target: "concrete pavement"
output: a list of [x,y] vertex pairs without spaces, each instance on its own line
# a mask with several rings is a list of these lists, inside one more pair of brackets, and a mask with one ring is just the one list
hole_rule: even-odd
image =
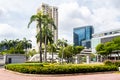
[[40,75],[34,75],[30,74],[29,76],[29,74],[25,75],[27,74],[23,74],[19,73],[21,74],[18,73],[6,70],[4,68],[0,68],[0,80],[120,80],[120,74],[114,73],[106,73],[102,74],[102,73],[93,74],[79,75],[80,74],[76,75],[64,76],[53,76],[55,75],[51,76],[43,75],[44,76]]

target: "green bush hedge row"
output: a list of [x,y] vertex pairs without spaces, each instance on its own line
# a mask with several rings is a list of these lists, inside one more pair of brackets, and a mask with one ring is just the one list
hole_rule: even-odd
[[117,61],[113,60],[107,60],[103,63],[106,65],[110,65],[109,66],[113,65],[119,67],[120,67],[120,61],[118,59]]
[[32,64],[27,63],[25,64],[11,64],[5,65],[5,67],[6,69],[22,73],[37,74],[64,74],[79,73],[84,73],[93,72],[97,72],[112,71],[116,71],[117,69],[117,67],[115,66],[99,65],[53,65],[55,64],[51,65],[47,65],[39,64],[38,63]]
[[41,63],[38,61],[27,61],[24,63]]
[[[40,61],[27,61],[24,63],[40,63]],[[43,64],[50,64],[52,62],[48,61]],[[55,61],[53,61],[53,63],[58,63]]]

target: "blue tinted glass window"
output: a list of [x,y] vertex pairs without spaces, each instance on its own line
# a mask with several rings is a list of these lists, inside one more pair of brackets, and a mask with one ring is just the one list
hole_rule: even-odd
[[[84,26],[86,27],[75,28],[74,31],[74,36],[73,34],[74,39],[73,39],[74,41],[74,45],[80,45],[83,46],[81,45],[86,46],[90,46],[90,43],[89,42],[85,42],[86,40],[90,40],[92,37],[93,30],[92,26]],[[82,43],[82,41],[83,41],[83,42]]]

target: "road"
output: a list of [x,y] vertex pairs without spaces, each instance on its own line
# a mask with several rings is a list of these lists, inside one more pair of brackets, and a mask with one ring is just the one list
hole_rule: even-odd
[[58,76],[54,75],[51,76],[50,74],[49,76],[45,75],[38,75],[24,74],[14,72],[3,69],[5,68],[0,68],[0,80],[120,80],[120,74],[116,73],[106,73],[102,74],[102,73],[93,74],[89,74],[83,75],[84,74],[74,75],[64,76],[62,75],[60,76],[56,75]]

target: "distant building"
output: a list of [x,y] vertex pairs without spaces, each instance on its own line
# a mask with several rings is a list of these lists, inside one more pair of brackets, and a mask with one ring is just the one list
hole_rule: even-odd
[[[52,32],[54,36],[53,39],[55,43],[57,42],[58,38],[58,8],[57,7],[48,5],[49,4],[42,3],[42,5],[38,8],[37,12],[42,11],[44,15],[45,14],[50,15],[48,16],[54,20],[54,23],[56,27],[56,29],[53,29],[55,28],[51,25],[49,25],[49,27]],[[39,28],[37,28],[37,34],[39,32]],[[38,44],[38,49],[39,47],[39,42]]]
[[75,46],[83,46],[87,48],[91,48],[91,41],[92,35],[94,32],[93,26],[85,26],[81,27],[75,28],[73,30],[73,42]]
[[114,38],[120,36],[120,29],[116,29],[118,30],[113,30],[100,33],[94,34],[93,33],[93,38],[91,40],[92,46],[91,44],[92,52],[92,53],[96,53],[96,50],[95,49],[98,44],[103,43],[110,41]]
[[4,56],[4,60],[5,64],[16,63],[22,63],[26,62],[26,56],[22,54],[5,54]]
[[[55,43],[58,39],[58,8],[54,6],[50,6],[47,4],[41,3],[43,4],[39,7],[41,8],[38,8],[37,12],[42,11],[44,15],[45,14],[49,15],[49,17],[51,17],[54,21],[55,26],[56,24],[56,28],[55,30],[51,24],[50,27],[51,31],[52,30],[54,37],[54,39]],[[39,29],[36,30],[39,31]]]

